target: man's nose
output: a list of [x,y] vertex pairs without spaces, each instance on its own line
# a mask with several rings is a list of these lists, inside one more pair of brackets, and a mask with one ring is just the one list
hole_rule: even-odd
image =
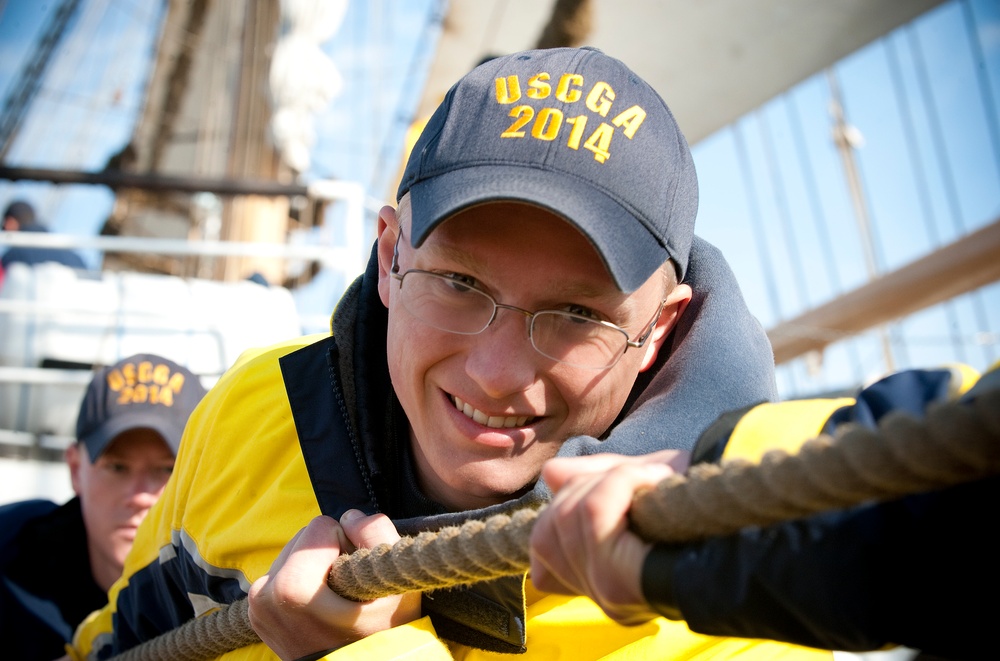
[[147,472],[140,472],[134,478],[130,486],[130,497],[138,506],[149,507],[156,502],[165,485],[165,481],[161,475]]
[[480,334],[470,337],[470,346],[466,363],[466,370],[487,395],[498,398],[527,389],[534,382],[537,369],[537,361],[542,358],[532,346],[528,330],[531,314],[512,306],[498,305],[497,314],[492,324]]

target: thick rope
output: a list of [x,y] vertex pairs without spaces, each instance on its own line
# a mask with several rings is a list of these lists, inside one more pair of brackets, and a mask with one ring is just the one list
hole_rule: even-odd
[[826,435],[806,442],[794,456],[776,451],[766,454],[758,465],[740,461],[692,466],[687,476],[671,476],[655,487],[653,498],[641,493],[634,501],[630,514],[633,527],[640,536],[651,541],[682,542],[732,533],[746,526],[763,526],[830,510],[840,509],[868,501],[887,500],[909,494],[936,490],[1000,473],[1000,390],[978,397],[974,405],[950,404],[932,406],[923,421],[897,411],[884,417],[877,431],[857,426],[844,426],[834,439]]
[[154,638],[115,657],[116,660],[129,661],[161,660],[166,661],[182,660],[193,661],[207,661],[239,648],[260,642],[260,638],[250,625],[248,615],[248,600],[244,598],[206,615],[189,621],[180,627]]
[[[795,456],[776,451],[766,454],[760,464],[738,461],[692,467],[687,476],[672,476],[634,499],[630,516],[633,529],[643,538],[654,542],[686,542],[735,532],[746,526],[763,526],[834,509],[939,489],[1000,474],[1000,391],[982,393],[973,404],[948,403],[932,406],[923,421],[898,412],[884,416],[877,431],[854,426],[842,426],[834,439],[823,437],[806,442]],[[539,511],[527,509],[510,516],[500,515],[406,538],[337,558],[327,582],[338,594],[360,601],[407,592],[447,588],[522,573],[529,568],[529,534]],[[247,619],[247,599],[242,599],[210,615],[189,622],[115,658],[120,659],[208,659],[259,640]]]

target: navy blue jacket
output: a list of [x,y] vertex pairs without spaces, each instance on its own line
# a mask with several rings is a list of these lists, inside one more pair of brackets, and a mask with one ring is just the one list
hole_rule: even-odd
[[[741,533],[692,544],[656,547],[643,566],[643,589],[648,600],[663,616],[686,620],[691,629],[705,634],[773,639],[822,648],[859,651],[901,645],[946,659],[983,659],[996,655],[995,620],[998,611],[993,600],[1000,591],[996,533],[992,528],[1000,498],[1000,476],[931,493],[919,494],[879,504],[869,504],[764,528],[747,528]],[[912,370],[892,375],[860,392],[855,405],[838,410],[827,422],[827,433],[838,423],[848,421],[873,427],[889,411],[902,410],[921,415],[930,403],[949,398],[950,370]],[[1000,390],[1000,369],[985,375],[963,399],[970,401],[988,388]],[[717,456],[736,422],[735,417],[721,439],[704,437],[706,454]]]
[[[9,247],[0,259],[0,263],[5,271],[11,264],[17,262],[33,265],[49,262],[55,262],[63,264],[69,267],[83,270],[87,268],[82,258],[76,253],[71,250],[56,248],[19,246]],[[39,225],[25,226],[19,231],[26,232],[47,232],[46,227]]]
[[48,661],[65,655],[64,644],[70,641],[77,625],[91,612],[104,606],[107,601],[106,593],[94,582],[90,566],[86,534],[78,499],[74,498],[61,507],[43,499],[8,504],[0,507],[0,642],[3,657],[21,661],[40,660]]

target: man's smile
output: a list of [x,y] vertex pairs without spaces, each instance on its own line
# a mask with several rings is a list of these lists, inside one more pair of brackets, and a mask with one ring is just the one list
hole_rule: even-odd
[[451,399],[456,409],[460,411],[467,417],[482,425],[491,428],[508,428],[521,427],[535,419],[531,416],[501,415],[491,415],[473,407],[456,396],[452,396]]

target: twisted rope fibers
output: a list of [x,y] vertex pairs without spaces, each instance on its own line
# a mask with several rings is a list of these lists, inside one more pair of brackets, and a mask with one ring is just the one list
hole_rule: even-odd
[[[686,476],[674,475],[635,497],[630,514],[632,527],[639,536],[654,542],[683,542],[732,533],[749,526],[764,526],[825,511],[944,488],[1000,474],[1000,390],[982,393],[972,404],[948,403],[932,406],[922,421],[897,411],[882,418],[877,431],[845,424],[834,437],[824,436],[806,442],[795,456],[779,451],[768,452],[759,464],[738,460],[692,467]],[[540,510],[527,509],[422,534],[336,558],[327,582],[338,594],[359,601],[408,592],[448,588],[520,573],[529,569],[529,535]],[[203,661],[260,640],[249,624],[246,598],[183,625],[114,658],[120,660],[179,659]]]

